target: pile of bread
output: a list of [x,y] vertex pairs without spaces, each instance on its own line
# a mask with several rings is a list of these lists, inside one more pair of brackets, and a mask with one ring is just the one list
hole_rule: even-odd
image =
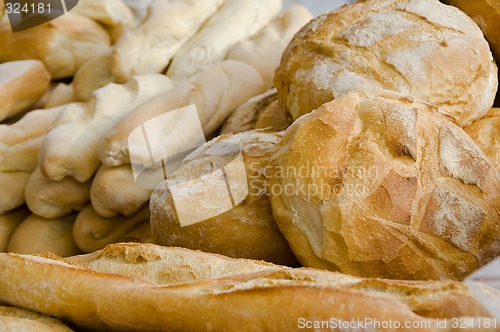
[[[301,323],[343,321],[371,318],[380,321],[432,323],[432,329],[438,330],[437,321],[459,317],[472,324],[493,318],[460,280],[500,255],[500,108],[492,108],[498,88],[498,70],[493,57],[500,58],[500,4],[494,0],[463,1],[413,0],[362,0],[313,19],[307,9],[299,4],[283,9],[281,0],[152,0],[145,11],[139,0],[81,0],[72,11],[46,24],[13,34],[5,14],[0,23],[0,188],[0,253],[0,284],[0,319],[0,324],[14,329],[62,331],[70,330],[54,316],[75,329],[155,331],[241,330],[284,331],[301,329]],[[149,158],[147,146],[129,146],[129,135],[150,119],[195,104],[204,134],[211,140],[187,156],[175,172],[153,190],[143,188],[134,180],[130,152]],[[196,216],[208,208],[219,211],[215,216],[187,226],[181,221],[180,212]],[[243,181],[228,183],[230,162],[241,155]],[[225,183],[213,183],[211,175],[224,171]],[[175,196],[172,187],[181,185],[184,195]],[[246,193],[236,204],[232,193]],[[225,208],[229,190],[233,207]],[[475,325],[469,326],[488,330],[493,326]],[[368,330],[393,330],[364,326]]]

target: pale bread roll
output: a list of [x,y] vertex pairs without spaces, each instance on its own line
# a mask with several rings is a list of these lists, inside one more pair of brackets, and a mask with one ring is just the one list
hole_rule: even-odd
[[492,317],[475,299],[464,284],[450,281],[436,282],[408,282],[374,279],[365,279],[324,271],[308,269],[291,269],[248,260],[238,260],[216,255],[176,248],[168,248],[151,245],[116,244],[96,253],[64,259],[53,255],[43,257],[9,254],[0,254],[0,300],[57,317],[63,317],[81,328],[95,330],[161,331],[291,331],[300,330],[299,323],[301,318],[305,321],[328,321],[332,318],[348,322],[366,318],[383,322],[397,322],[403,326],[405,322],[427,323],[426,331],[451,331],[451,328],[439,329],[436,324],[437,319],[463,318],[465,322]]
[[[297,261],[275,223],[266,189],[267,181],[265,173],[269,159],[281,135],[277,133],[259,133],[254,130],[234,135],[225,135],[217,137],[199,148],[186,157],[180,166],[168,180],[159,184],[151,196],[150,206],[151,212],[151,224],[156,243],[168,246],[177,246],[225,255],[230,257],[256,259],[291,266],[297,265]],[[232,207],[222,210],[214,216],[207,210],[207,206],[224,207],[228,198],[230,194]],[[245,173],[235,177],[230,171],[234,162],[240,162]],[[221,181],[215,174],[222,169],[225,173],[228,181]],[[194,219],[199,222],[186,226],[187,221]],[[237,159],[240,152],[242,159]]]
[[90,253],[103,248],[109,244],[114,243],[131,232],[139,224],[149,220],[150,216],[149,208],[145,207],[133,215],[126,217],[121,215],[113,218],[105,218],[96,213],[92,206],[88,204],[77,216],[73,230],[73,238],[78,247],[84,252]]
[[86,17],[71,12],[34,29],[13,33],[9,25],[1,24],[0,29],[0,62],[17,60],[36,59],[42,61],[54,80],[55,79],[70,77],[85,63],[92,58],[103,53],[108,49],[110,42],[108,33],[97,23]]
[[26,203],[30,210],[35,214],[44,218],[53,219],[62,217],[74,211],[79,211],[85,207],[90,200],[90,189],[92,184],[92,180],[82,183],[78,182],[70,177],[66,177],[60,181],[52,181],[44,177],[38,166],[30,177],[26,185],[24,195]]
[[219,10],[210,18],[192,38],[177,51],[167,71],[167,75],[175,81],[180,82],[188,79],[218,63],[224,60],[231,47],[239,41],[247,38],[253,35],[260,30],[272,20],[274,16],[278,15],[282,8],[282,0],[226,0]]
[[51,252],[63,257],[75,255],[81,253],[76,245],[72,235],[73,226],[76,218],[76,214],[67,215],[61,218],[53,219],[46,219],[33,214],[22,222],[16,229],[9,242],[8,248],[8,252],[27,254],[35,254],[43,252]]
[[491,161],[498,171],[500,171],[500,108],[492,108],[485,117],[477,121],[465,128],[466,132],[483,151],[485,154]]
[[100,140],[117,121],[146,101],[171,89],[173,84],[166,76],[159,74],[150,74],[133,77],[128,83],[123,85],[111,83],[95,91],[92,99],[82,105],[79,110],[63,111],[46,135],[41,147],[39,159],[41,171],[46,178],[55,181],[61,181],[65,177],[69,176],[82,183],[88,181],[95,173],[100,165],[97,149]]
[[273,211],[278,225],[302,265],[358,275],[399,279],[461,279],[500,254],[500,174],[468,135],[458,126],[439,113],[436,107],[393,92],[376,90],[369,92],[354,92],[329,102],[310,114],[303,117],[287,129],[272,158],[269,189]]
[[12,235],[21,222],[25,219],[30,215],[30,211],[24,207],[23,207],[10,211],[4,214],[0,215],[0,252],[6,252],[7,250],[8,244]]
[[69,332],[73,331],[60,321],[54,318],[21,308],[0,306],[0,331],[5,332],[20,332],[18,331],[27,332]]
[[0,122],[7,118],[14,116],[25,110],[40,98],[45,93],[49,86],[51,77],[41,61],[33,60],[25,60],[23,61],[13,61],[0,64]]
[[24,191],[27,183],[31,173],[21,172],[0,172],[0,182],[2,185],[2,189],[0,192],[0,214],[3,214],[7,212],[17,208],[21,206],[25,203],[24,195]]
[[93,93],[98,89],[103,87],[110,83],[114,80],[111,68],[112,62],[112,56],[111,51],[94,58],[90,60],[79,69],[75,74],[72,83],[75,99],[79,101],[87,101],[92,98]]
[[215,13],[224,2],[223,0],[206,0],[202,1],[192,0],[155,0],[150,6],[148,14],[143,22],[123,35],[117,42],[113,50],[113,60],[112,71],[116,81],[122,83],[126,82],[135,75],[153,73],[159,73],[165,70],[173,56],[179,49],[201,26],[209,17]]
[[123,0],[129,7],[129,8],[133,11],[135,19],[136,22],[140,22],[146,17],[148,10],[149,6],[153,0]]
[[106,218],[112,218],[119,215],[130,216],[134,214],[140,209],[148,204],[152,190],[139,187],[136,183],[133,174],[132,169],[130,164],[123,165],[109,168],[103,165],[98,170],[93,180],[90,195],[93,208],[98,214]]
[[317,17],[299,32],[283,54],[282,62],[276,73],[275,81],[281,106],[290,119],[294,120],[327,102],[350,91],[380,88],[404,93],[438,106],[443,113],[453,117],[461,126],[466,126],[485,115],[492,106],[498,86],[497,70],[488,44],[478,26],[464,13],[453,7],[442,4],[437,0],[421,0],[389,1],[368,0],[341,7],[337,10]]
[[46,98],[44,104],[44,108],[52,108],[71,103],[76,101],[75,94],[74,96],[73,88],[72,84],[58,83]]

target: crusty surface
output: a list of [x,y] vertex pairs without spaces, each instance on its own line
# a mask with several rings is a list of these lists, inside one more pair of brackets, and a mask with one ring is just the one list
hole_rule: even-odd
[[271,160],[270,187],[271,203],[278,225],[300,262],[306,266],[340,271],[352,274],[400,279],[461,279],[500,253],[500,174],[479,148],[463,130],[440,114],[435,107],[393,92],[352,92],[323,106],[298,120],[285,132]]
[[69,332],[73,331],[60,321],[54,318],[21,308],[0,306],[0,331],[5,332],[20,332],[18,331],[27,332]]
[[[286,265],[296,265],[297,261],[275,223],[266,189],[267,178],[265,174],[269,158],[281,135],[277,133],[259,133],[254,130],[234,135],[229,134],[215,138],[186,157],[177,171],[166,181],[161,183],[152,194],[150,204],[152,230],[157,243],[169,246],[178,246],[226,255],[232,257],[258,259]],[[241,201],[235,201],[233,207],[211,218],[203,217],[205,208],[212,205],[217,207],[224,206],[229,194],[233,197],[240,197],[239,193],[243,193]],[[241,151],[246,175],[241,175],[244,182],[232,177],[228,166]],[[224,170],[228,173],[227,178],[232,179],[229,192],[224,181],[210,180],[209,176],[218,171]],[[187,219],[194,218],[200,222],[188,225],[181,222],[183,218]],[[179,216],[178,211],[186,209],[191,213]],[[175,186],[179,184],[183,186],[179,191]],[[211,189],[208,195],[207,188]]]
[[498,85],[497,70],[488,44],[478,26],[466,15],[456,8],[442,4],[437,0],[366,0],[342,7],[335,11],[317,17],[298,32],[283,54],[282,61],[276,72],[275,80],[281,107],[292,120],[309,112],[325,103],[350,91],[381,88],[400,92],[439,106],[442,112],[454,118],[460,125],[465,126],[485,115],[493,104]]
[[[491,317],[463,284],[451,281],[439,282],[408,282],[377,279],[363,279],[330,272],[308,269],[291,269],[260,262],[230,258],[184,249],[132,244],[116,244],[90,255],[75,257],[64,260],[54,255],[40,257],[9,254],[0,254],[0,301],[20,306],[69,320],[81,327],[97,330],[158,331],[299,331],[298,320],[329,320],[333,318],[344,320],[370,318],[385,321],[403,321],[435,322],[435,318],[468,317]],[[430,325],[425,331],[437,331],[436,325]],[[369,325],[363,331],[374,330]],[[389,328],[380,331],[397,331]]]
[[492,108],[485,117],[477,121],[465,128],[466,133],[470,136],[492,162],[500,172],[500,108]]

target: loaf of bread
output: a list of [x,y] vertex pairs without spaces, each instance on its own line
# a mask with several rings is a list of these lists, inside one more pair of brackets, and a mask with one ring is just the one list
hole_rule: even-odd
[[[236,259],[184,249],[162,247],[150,245],[116,244],[96,253],[64,259],[49,254],[43,257],[9,254],[0,254],[0,301],[71,321],[78,327],[95,330],[158,331],[297,331],[303,329],[300,324],[317,321],[348,322],[369,318],[382,322],[426,324],[425,331],[450,331],[451,327],[438,329],[436,324],[439,319],[463,318],[466,322],[474,322],[481,318],[491,318],[490,314],[478,303],[464,284],[452,281],[432,282],[409,282],[359,278],[321,270],[287,268],[250,260]],[[372,326],[364,326],[364,330],[392,330]],[[322,329],[331,330],[329,325]]]
[[436,107],[393,92],[376,90],[351,93],[325,104],[310,114],[303,117],[287,129],[272,158],[269,189],[273,212],[279,227],[299,261],[305,266],[334,270],[361,276],[427,280],[438,279],[461,279],[500,254],[500,174],[479,148],[461,128],[439,113]]
[[54,318],[21,308],[0,306],[0,331],[5,332],[16,332],[20,331],[25,332],[71,332],[72,330],[60,321]]
[[109,34],[99,24],[88,18],[74,13],[68,13],[34,29],[13,33],[10,26],[6,24],[0,25],[0,62],[35,59],[42,61],[54,79],[70,77],[86,62],[96,56],[106,52],[110,44]]
[[60,106],[71,103],[76,101],[75,95],[74,95],[72,83],[68,84],[61,82],[54,86],[52,90],[45,96],[44,107],[42,107],[46,109],[48,108],[52,108]]
[[111,68],[112,64],[112,58],[111,49],[109,52],[105,53],[90,60],[79,69],[75,74],[72,83],[75,99],[79,101],[87,101],[92,98],[93,93],[98,89],[103,87],[110,83],[114,80]]
[[485,117],[475,122],[471,125],[465,128],[466,132],[483,151],[485,154],[491,161],[500,173],[500,108],[494,108],[489,111]]
[[337,10],[317,17],[299,32],[283,54],[282,62],[276,73],[275,80],[281,107],[292,121],[329,101],[350,91],[379,88],[396,91],[421,99],[439,107],[441,112],[452,117],[462,126],[466,126],[485,115],[492,106],[498,86],[497,69],[488,44],[478,26],[466,15],[456,8],[442,4],[437,0],[395,1],[368,0],[341,7]]
[[43,252],[51,252],[64,257],[80,254],[81,252],[76,245],[72,235],[73,226],[77,214],[73,213],[57,219],[46,219],[33,214],[24,220],[16,229],[10,239],[7,252],[26,254],[35,254]]
[[35,60],[25,60],[23,61],[13,61],[0,64],[0,122],[5,119],[13,116],[25,110],[36,101],[45,93],[49,86],[50,80],[50,75],[45,68],[42,62]]
[[274,263],[292,266],[297,265],[297,261],[275,223],[266,189],[267,180],[265,172],[268,166],[268,160],[281,135],[277,133],[259,133],[254,130],[234,135],[224,135],[214,139],[196,150],[184,159],[181,165],[168,180],[160,184],[151,195],[150,207],[151,211],[151,224],[156,243],[168,246],[176,246],[216,253],[237,258],[245,258],[269,261]]
[[177,51],[167,71],[167,75],[175,81],[179,82],[188,79],[218,63],[224,60],[231,47],[239,41],[246,39],[254,34],[263,28],[281,11],[282,5],[282,0],[225,0],[219,11],[212,16],[190,40]]
[[29,210],[24,207],[19,208],[0,215],[0,252],[7,252],[8,244],[15,230],[23,220],[27,218],[30,214]]

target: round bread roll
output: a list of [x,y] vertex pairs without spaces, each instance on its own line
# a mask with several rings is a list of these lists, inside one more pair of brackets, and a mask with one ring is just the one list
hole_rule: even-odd
[[8,244],[12,235],[21,222],[28,217],[32,213],[26,208],[23,207],[16,209],[0,215],[0,252],[7,252]]
[[152,232],[156,243],[168,246],[177,246],[225,255],[230,257],[256,259],[286,265],[296,265],[297,261],[275,223],[268,196],[265,189],[267,181],[266,172],[269,158],[281,135],[277,133],[259,133],[254,130],[236,135],[225,135],[215,138],[186,157],[177,171],[166,181],[161,183],[152,194],[150,203]]
[[10,307],[0,306],[0,331],[5,332],[15,332],[19,331],[26,332],[69,332],[73,331],[60,321],[52,317],[25,309],[14,307]]
[[456,8],[442,4],[437,0],[415,0],[395,1],[367,0],[344,6],[333,12],[322,15],[311,21],[298,32],[283,54],[282,61],[276,72],[275,82],[281,107],[292,120],[350,91],[381,88],[400,92],[423,100],[439,107],[440,111],[454,118],[460,125],[465,126],[485,115],[492,106],[498,86],[497,69],[488,44],[478,26],[466,15]]
[[494,108],[489,112],[488,112],[486,117],[475,122],[466,128],[465,130],[478,146],[482,149],[485,154],[492,162],[499,172],[500,170],[500,108]]
[[461,128],[437,112],[436,107],[393,92],[377,90],[351,93],[325,104],[315,111],[297,120],[285,133],[272,156],[269,186],[272,208],[279,227],[302,265],[364,276],[403,279],[431,280],[436,279],[461,279],[500,253],[500,174],[479,148]]

